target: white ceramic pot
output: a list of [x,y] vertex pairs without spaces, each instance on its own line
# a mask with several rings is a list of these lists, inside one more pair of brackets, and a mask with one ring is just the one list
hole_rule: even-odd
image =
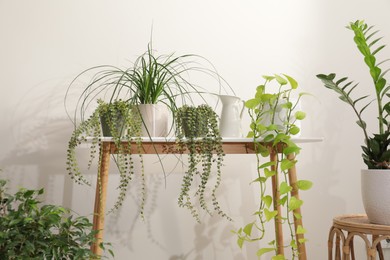
[[365,210],[367,215],[370,222],[375,224],[390,225],[390,170],[369,170],[365,169],[361,171],[361,188],[362,198]]
[[139,104],[139,110],[143,120],[142,131],[142,136],[147,137],[166,137],[168,134],[168,118],[169,112],[167,106],[164,104]]

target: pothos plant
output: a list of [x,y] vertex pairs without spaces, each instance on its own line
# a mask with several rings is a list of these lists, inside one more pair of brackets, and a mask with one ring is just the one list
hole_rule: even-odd
[[[97,107],[90,117],[83,121],[75,127],[68,143],[67,156],[67,169],[70,176],[77,183],[91,185],[85,177],[81,170],[77,157],[76,148],[82,143],[90,143],[90,158],[87,165],[88,169],[92,166],[94,160],[98,156],[98,165],[100,165],[102,153],[102,149],[98,149],[101,144],[101,137],[105,136],[112,137],[118,152],[113,155],[116,164],[120,175],[120,182],[118,186],[119,194],[115,203],[113,209],[119,208],[122,204],[125,198],[128,187],[135,173],[134,168],[134,159],[131,152],[131,142],[136,142],[138,149],[141,149],[141,120],[137,109],[126,101],[120,100],[116,100],[108,104],[99,98]],[[142,217],[146,196],[146,183],[144,173],[143,161],[140,151],[139,155],[141,166],[142,192],[140,207],[140,212]],[[98,176],[100,176],[100,167],[98,167]]]
[[373,26],[369,26],[363,21],[359,21],[349,23],[348,29],[352,30],[354,37],[353,38],[357,48],[364,57],[364,61],[368,68],[371,77],[375,95],[376,107],[377,105],[378,132],[371,137],[367,130],[367,124],[363,117],[363,113],[374,100],[367,100],[369,95],[354,97],[354,90],[358,87],[358,83],[354,83],[346,77],[336,79],[336,74],[332,73],[328,75],[322,74],[316,75],[323,83],[325,87],[334,91],[339,95],[340,100],[348,104],[352,109],[356,115],[357,119],[356,123],[362,129],[364,136],[364,141],[365,145],[362,146],[363,154],[362,153],[363,160],[369,169],[390,169],[390,151],[389,147],[390,141],[390,120],[389,122],[390,110],[389,94],[390,86],[384,78],[389,69],[384,69],[383,64],[390,59],[378,61],[378,53],[386,46],[379,44],[381,37],[376,37],[377,31]]
[[[176,128],[177,144],[180,151],[188,150],[188,161],[187,170],[184,175],[180,194],[178,200],[179,206],[189,209],[196,220],[200,222],[199,210],[197,210],[191,194],[192,190],[195,189],[193,197],[198,199],[201,209],[211,215],[215,212],[224,217],[230,219],[221,209],[217,200],[216,192],[222,180],[221,170],[224,154],[222,147],[222,139],[219,132],[218,123],[218,117],[214,110],[208,105],[193,106],[185,105],[177,109],[176,118]],[[216,179],[211,188],[208,187],[214,170],[216,171]],[[212,209],[208,204],[206,199],[211,195]],[[207,190],[211,190],[211,194],[207,194]],[[215,162],[215,169],[212,167]]]
[[[300,147],[290,138],[301,131],[296,122],[305,118],[305,113],[296,109],[300,98],[306,93],[299,93],[297,97],[292,97],[298,86],[295,79],[287,75],[263,76],[265,82],[257,87],[254,98],[248,100],[244,103],[248,110],[251,121],[248,136],[253,139],[257,163],[257,178],[250,183],[259,186],[259,201],[258,206],[254,212],[254,220],[235,232],[238,238],[237,243],[241,249],[246,242],[254,242],[263,240],[267,231],[267,222],[274,221],[288,227],[289,233],[289,242],[285,244],[277,244],[276,238],[257,250],[257,254],[259,258],[266,253],[273,252],[272,260],[281,260],[286,259],[284,255],[280,253],[280,248],[290,248],[293,260],[298,256],[298,247],[307,241],[303,238],[296,239],[298,235],[307,232],[301,225],[294,229],[294,220],[302,218],[297,212],[304,202],[295,195],[295,190],[308,190],[313,184],[307,180],[299,180],[295,183],[290,183],[288,171],[294,167],[297,161],[295,156],[300,152]],[[275,191],[268,191],[272,179]],[[269,157],[270,161],[263,163],[263,157]],[[266,87],[272,88],[271,92],[266,92]],[[277,208],[283,209],[279,214]],[[279,194],[276,198],[271,194]]]

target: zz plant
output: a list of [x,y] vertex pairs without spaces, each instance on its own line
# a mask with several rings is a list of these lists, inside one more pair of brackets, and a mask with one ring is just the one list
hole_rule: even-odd
[[[69,210],[63,207],[54,205],[41,205],[39,198],[44,192],[44,189],[32,190],[22,188],[14,194],[7,194],[6,189],[7,180],[0,180],[0,259],[51,259],[55,260],[60,259],[98,259],[97,255],[93,255],[90,249],[91,244],[95,241],[95,233],[99,231],[92,230],[92,224],[89,219],[83,216],[74,217]],[[113,252],[109,243],[103,243],[99,245],[112,256],[114,256]]]
[[[219,132],[218,123],[218,117],[214,110],[208,105],[193,106],[185,105],[177,109],[176,118],[176,128],[177,144],[181,152],[188,151],[188,168],[184,175],[180,194],[178,200],[179,206],[189,209],[196,220],[200,222],[199,210],[196,209],[195,203],[192,199],[191,192],[193,188],[195,190],[193,197],[197,199],[202,210],[212,215],[213,211],[230,220],[230,219],[221,209],[217,200],[216,192],[222,180],[221,170],[224,154],[222,147],[222,139]],[[213,170],[213,163],[216,163],[216,179],[214,184],[211,188],[211,194],[206,193],[209,189],[210,181]],[[213,207],[211,209],[208,204],[206,198],[211,195]]]
[[[248,137],[253,139],[257,162],[257,178],[250,183],[259,186],[259,203],[254,213],[255,219],[235,232],[238,238],[237,243],[241,249],[246,242],[257,242],[263,240],[267,232],[266,228],[268,222],[274,221],[286,225],[290,233],[288,244],[277,244],[277,240],[268,241],[267,246],[261,246],[256,253],[259,258],[266,253],[273,252],[272,260],[282,260],[286,259],[284,255],[278,253],[278,248],[291,248],[292,259],[298,258],[298,247],[306,241],[302,238],[295,238],[306,231],[301,225],[294,229],[294,220],[302,218],[297,211],[304,202],[295,195],[297,190],[308,190],[312,185],[311,181],[300,180],[295,183],[290,183],[289,176],[289,170],[294,167],[297,161],[294,157],[300,152],[300,147],[290,138],[299,133],[300,129],[295,122],[305,119],[305,113],[301,111],[296,111],[298,102],[304,93],[300,93],[295,101],[292,97],[293,92],[297,90],[298,84],[295,79],[287,75],[275,75],[273,76],[263,76],[265,83],[258,86],[254,97],[246,101],[245,105],[248,110],[251,121]],[[275,191],[268,191],[271,180],[278,184]],[[265,91],[269,84],[272,88],[272,93]],[[263,163],[262,157],[269,157],[270,161]],[[279,215],[277,208],[283,208],[283,213]],[[280,198],[275,198],[272,193],[280,194]],[[270,155],[274,156],[273,160]]]
[[390,108],[389,95],[390,86],[385,78],[385,76],[389,69],[384,69],[382,65],[390,59],[378,61],[379,52],[386,46],[378,44],[382,38],[376,36],[378,32],[373,26],[369,26],[363,21],[359,21],[349,23],[348,29],[352,30],[354,37],[354,41],[358,50],[362,54],[372,80],[372,85],[374,90],[377,109],[378,128],[377,133],[370,136],[367,130],[367,126],[366,122],[363,118],[363,113],[369,105],[373,102],[368,95],[353,97],[354,91],[358,86],[358,83],[353,83],[353,81],[349,81],[347,77],[336,79],[336,74],[332,73],[328,75],[322,74],[316,75],[323,83],[325,87],[336,92],[341,100],[349,105],[357,116],[356,122],[363,132],[364,138],[364,145],[361,146],[363,151],[362,158],[368,169],[390,169],[390,152],[389,148],[390,140],[390,123],[389,119],[390,113]]
[[[118,186],[119,194],[115,203],[113,209],[119,208],[122,204],[126,196],[126,192],[134,174],[134,163],[131,152],[131,142],[135,141],[139,150],[141,147],[141,120],[138,110],[127,102],[122,100],[118,100],[108,103],[98,99],[98,106],[89,118],[76,125],[68,143],[67,158],[67,169],[69,174],[77,183],[91,185],[81,171],[77,157],[77,147],[82,143],[90,143],[90,158],[88,162],[88,170],[92,165],[94,159],[98,156],[98,165],[100,165],[102,153],[102,149],[99,149],[100,139],[105,133],[111,137],[117,148],[117,153],[113,155],[120,175],[120,182]],[[143,163],[141,153],[138,153],[140,158],[141,166],[142,192],[140,208],[141,216],[143,216],[143,212],[146,195],[146,188]],[[98,168],[98,176],[100,176],[100,168]]]

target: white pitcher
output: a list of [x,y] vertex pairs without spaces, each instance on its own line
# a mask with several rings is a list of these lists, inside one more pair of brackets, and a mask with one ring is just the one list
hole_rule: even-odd
[[241,122],[242,116],[244,109],[244,101],[239,98],[235,96],[225,95],[218,95],[222,103],[222,108],[220,124],[220,133],[222,137],[242,137],[241,128]]

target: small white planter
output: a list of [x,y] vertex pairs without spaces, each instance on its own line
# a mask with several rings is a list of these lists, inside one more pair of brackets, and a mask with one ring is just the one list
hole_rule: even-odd
[[169,115],[167,106],[164,104],[139,104],[139,110],[143,120],[142,131],[142,136],[146,137],[150,136],[151,137],[166,137],[168,134],[168,115]]
[[365,210],[367,215],[370,222],[375,224],[390,225],[390,170],[369,170],[365,169],[361,171],[361,188],[362,198]]

